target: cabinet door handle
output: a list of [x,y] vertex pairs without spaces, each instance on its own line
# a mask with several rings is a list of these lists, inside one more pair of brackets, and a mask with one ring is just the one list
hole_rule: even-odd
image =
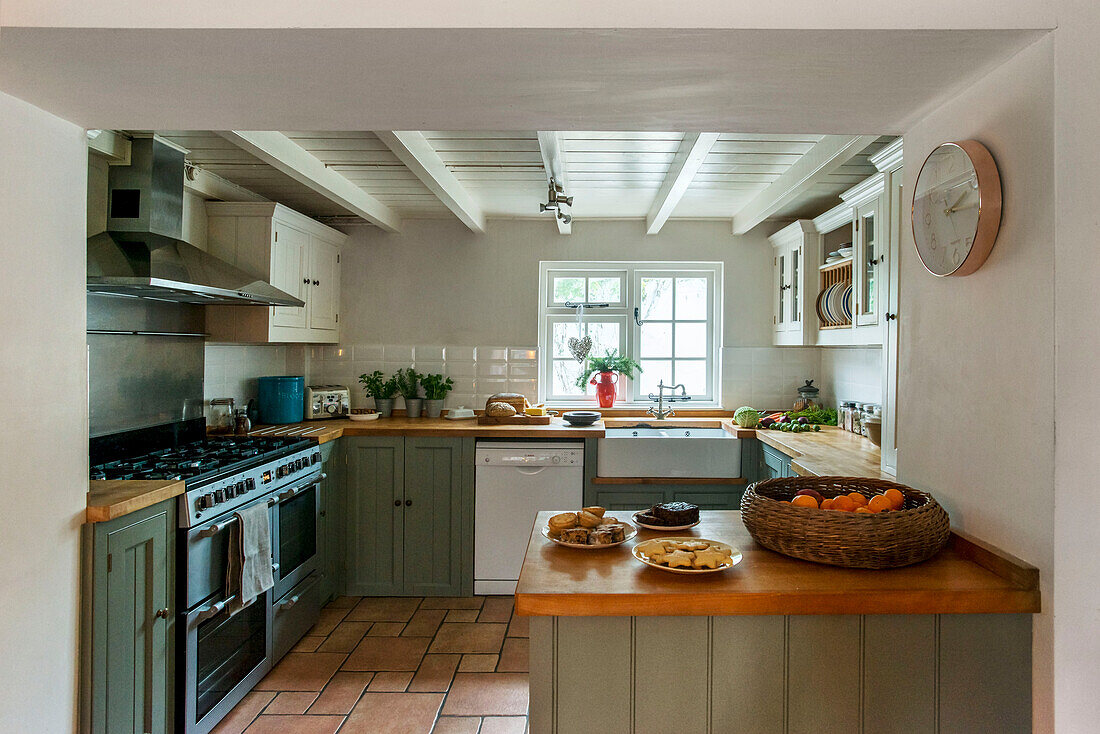
[[405,506],[408,507],[412,506],[413,503],[411,499],[406,499],[405,502]]
[[163,619],[167,619],[169,614],[169,608],[163,608],[158,610],[154,614],[155,618]]
[[313,280],[312,283],[314,286],[318,286],[319,285],[319,281],[317,280]]
[[303,281],[304,284],[310,284],[310,280],[309,278],[305,278]]
[[399,507],[403,504],[402,503],[400,499],[398,499],[394,501],[394,505],[395,507]]
[[886,313],[885,316],[886,320],[888,321],[897,319],[897,314],[890,313]]

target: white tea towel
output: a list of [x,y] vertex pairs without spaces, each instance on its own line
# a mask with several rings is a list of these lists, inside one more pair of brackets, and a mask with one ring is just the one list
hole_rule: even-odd
[[274,583],[272,565],[270,511],[266,502],[260,502],[233,513],[237,520],[230,528],[226,590],[229,612],[234,614],[252,603],[256,597],[272,587]]

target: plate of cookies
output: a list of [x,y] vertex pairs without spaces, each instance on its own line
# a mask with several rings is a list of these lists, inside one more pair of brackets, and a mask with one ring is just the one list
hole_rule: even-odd
[[638,544],[632,550],[633,556],[642,563],[660,570],[683,574],[698,574],[722,571],[732,567],[741,561],[743,557],[740,551],[724,543],[708,539],[688,537],[671,537],[648,540]]
[[606,514],[605,508],[596,506],[582,508],[579,512],[567,512],[554,515],[542,529],[543,536],[556,544],[572,548],[591,549],[599,549],[617,546],[636,536],[637,530],[631,525]]

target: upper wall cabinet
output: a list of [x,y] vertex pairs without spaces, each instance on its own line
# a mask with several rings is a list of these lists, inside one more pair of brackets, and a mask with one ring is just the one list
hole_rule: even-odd
[[816,274],[813,259],[820,250],[820,239],[812,222],[808,220],[799,220],[770,236],[773,247],[773,308],[774,344],[804,346],[815,344],[818,321],[816,310],[811,299],[810,308],[806,307],[807,294],[810,299],[816,298]]
[[206,322],[213,341],[254,343],[283,343],[290,342],[337,343],[339,337],[340,249],[347,236],[278,203],[241,203],[207,202],[208,248],[211,253],[269,282],[274,286],[304,301],[305,307],[208,306]]

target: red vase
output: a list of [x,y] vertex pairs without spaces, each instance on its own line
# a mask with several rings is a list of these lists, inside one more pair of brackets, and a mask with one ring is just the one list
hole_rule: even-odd
[[599,372],[598,375],[594,375],[589,384],[595,385],[599,406],[602,408],[609,408],[613,407],[616,395],[617,374],[613,372]]

